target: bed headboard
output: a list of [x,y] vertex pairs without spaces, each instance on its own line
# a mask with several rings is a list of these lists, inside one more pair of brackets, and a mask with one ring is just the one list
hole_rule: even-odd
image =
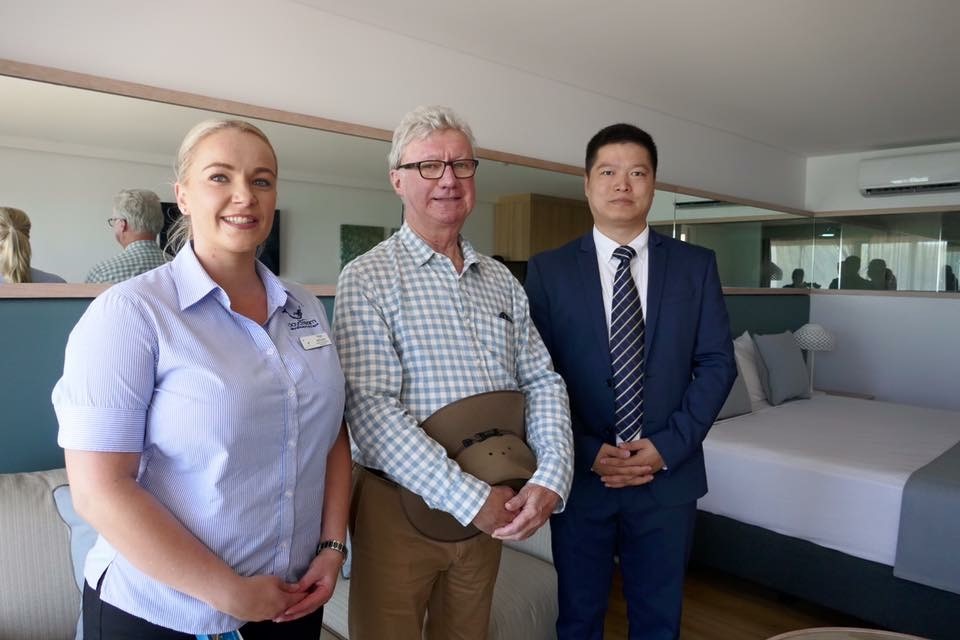
[[794,331],[809,321],[810,311],[810,297],[806,295],[741,295],[727,294],[725,298],[731,326],[731,333],[734,338],[746,331],[763,334],[780,333],[788,330]]

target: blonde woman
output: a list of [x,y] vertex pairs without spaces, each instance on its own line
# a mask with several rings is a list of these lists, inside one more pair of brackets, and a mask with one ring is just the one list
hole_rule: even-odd
[[239,630],[245,638],[318,638],[323,606],[332,593],[343,559],[352,465],[343,420],[344,380],[321,303],[303,287],[276,279],[255,257],[271,228],[277,199],[277,162],[274,150],[261,130],[241,121],[207,121],[187,134],[178,154],[175,193],[183,217],[177,233],[184,243],[172,262],[112,287],[93,302],[68,339],[63,376],[53,394],[76,509],[101,534],[85,565],[84,626],[86,640],[114,638],[171,639]]
[[0,207],[0,284],[7,283],[65,283],[64,279],[54,274],[45,272],[31,267],[32,252],[29,237],[32,223],[26,213],[19,209],[8,207]]

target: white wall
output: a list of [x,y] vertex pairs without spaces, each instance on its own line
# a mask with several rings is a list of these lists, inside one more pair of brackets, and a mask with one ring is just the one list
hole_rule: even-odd
[[816,388],[852,391],[872,394],[881,400],[960,411],[960,299],[847,295],[815,295],[811,297],[810,321],[821,324],[836,337],[836,349],[832,352],[816,354],[814,372]]
[[[147,188],[156,191],[163,201],[172,201],[172,159],[104,149],[76,148],[66,149],[47,144],[31,149],[4,146],[0,139],[0,191],[3,203],[11,203],[27,212],[32,222],[33,266],[62,276],[70,282],[82,282],[92,265],[121,251],[105,221],[111,214],[113,194],[124,188]],[[395,227],[400,226],[400,201],[384,180],[384,190],[348,187],[303,180],[284,180],[280,174],[278,206],[281,214],[281,276],[306,283],[336,284],[340,265],[339,230],[342,223]],[[464,235],[482,252],[491,254],[493,241],[493,207],[488,203],[478,203],[464,230]]]
[[863,197],[859,192],[859,163],[861,159],[960,149],[960,143],[914,147],[907,147],[887,150],[807,158],[805,209],[816,211],[850,210],[953,205],[960,207],[960,192],[898,196]]
[[661,150],[660,179],[666,182],[795,207],[803,206],[805,162],[802,157],[746,139],[440,47],[330,15],[294,2],[261,3],[250,0],[166,0],[162,2],[130,2],[126,0],[33,0],[29,2],[4,2],[0,7],[4,36],[0,41],[0,57],[378,127],[392,129],[404,113],[420,103],[445,103],[461,111],[472,124],[480,146],[577,165],[582,162],[583,145],[598,128],[615,121],[632,121],[652,132]]

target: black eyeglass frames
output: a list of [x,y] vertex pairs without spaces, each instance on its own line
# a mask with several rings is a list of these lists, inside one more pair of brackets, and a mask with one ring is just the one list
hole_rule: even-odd
[[417,168],[422,178],[432,180],[439,180],[443,175],[447,166],[451,167],[456,178],[461,179],[466,179],[474,176],[480,161],[476,159],[459,159],[450,161],[432,160],[427,160],[402,164],[397,167],[399,169],[410,169]]

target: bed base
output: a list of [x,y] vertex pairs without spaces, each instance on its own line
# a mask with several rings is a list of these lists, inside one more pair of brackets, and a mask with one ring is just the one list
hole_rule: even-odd
[[783,535],[725,517],[699,511],[691,562],[738,576],[795,597],[848,614],[890,630],[918,635],[935,640],[957,640],[960,636],[960,595],[897,578],[890,566],[864,560],[799,539]]

